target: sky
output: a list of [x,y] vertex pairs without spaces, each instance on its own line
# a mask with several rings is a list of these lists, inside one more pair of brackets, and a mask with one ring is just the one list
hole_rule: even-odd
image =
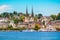
[[0,0],[0,13],[7,12],[13,12],[14,11],[26,13],[26,6],[27,6],[29,14],[31,14],[32,8],[33,7],[34,14],[36,14],[40,13],[44,15],[45,16],[50,16],[52,14],[56,14],[60,13],[60,0]]

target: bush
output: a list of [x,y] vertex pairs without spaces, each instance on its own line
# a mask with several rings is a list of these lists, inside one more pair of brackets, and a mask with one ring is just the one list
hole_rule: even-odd
[[10,26],[8,26],[7,30],[12,30],[13,28],[11,24]]
[[34,30],[39,30],[40,28],[41,27],[37,24],[35,24],[35,26]]

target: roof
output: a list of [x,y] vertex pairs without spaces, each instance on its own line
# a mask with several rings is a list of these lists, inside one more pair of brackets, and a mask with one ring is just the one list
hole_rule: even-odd
[[60,23],[60,20],[54,20],[56,21],[52,21],[55,23]]

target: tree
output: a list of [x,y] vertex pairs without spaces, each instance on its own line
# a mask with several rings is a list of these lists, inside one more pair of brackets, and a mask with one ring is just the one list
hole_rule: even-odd
[[35,24],[35,26],[34,30],[39,30],[40,28],[41,27],[37,24]]
[[40,19],[43,15],[40,13],[38,15],[38,19]]
[[12,25],[9,25],[7,29],[10,30],[14,29],[13,28]]
[[17,15],[17,12],[15,11],[12,13],[15,15]]
[[57,16],[56,20],[60,20],[60,12]]
[[51,15],[50,18],[51,16],[53,20],[56,20],[56,15]]
[[23,22],[23,19],[26,17],[24,16],[20,16],[20,21]]
[[27,28],[23,27],[18,29],[21,31],[22,30],[27,30],[25,29]]
[[9,19],[9,13],[7,12],[5,12],[1,14],[3,18],[4,17],[8,17]]
[[20,20],[16,18],[15,20],[14,18],[14,23],[17,25],[19,21]]
[[[8,13],[6,16],[10,19],[14,18],[13,17],[13,13]],[[5,15],[4,14],[4,16],[5,16]]]
[[2,17],[1,13],[0,16],[1,17]]

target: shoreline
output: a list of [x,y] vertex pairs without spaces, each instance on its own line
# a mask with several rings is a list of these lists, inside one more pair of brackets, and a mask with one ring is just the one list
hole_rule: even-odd
[[29,31],[17,30],[0,30],[1,33],[1,31],[4,32],[60,32],[60,31]]

